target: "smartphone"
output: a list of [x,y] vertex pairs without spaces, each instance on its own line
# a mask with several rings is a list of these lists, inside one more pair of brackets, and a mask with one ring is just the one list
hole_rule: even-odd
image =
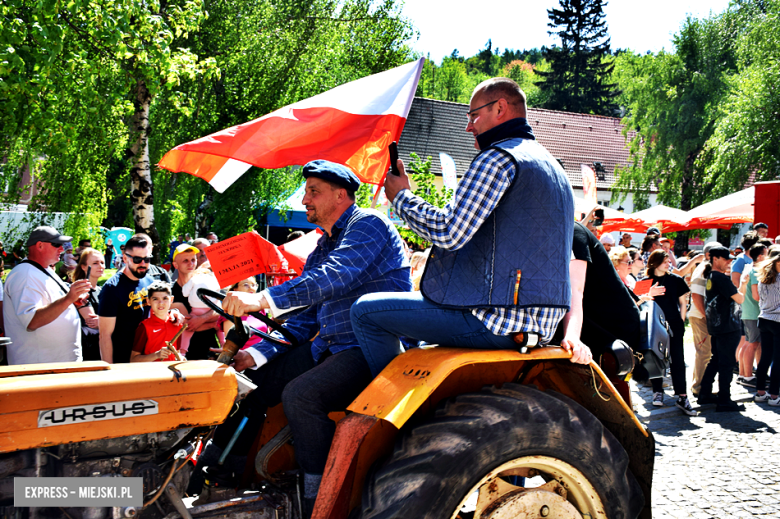
[[401,176],[397,166],[398,156],[397,144],[395,140],[389,145],[391,173],[396,176]]
[[604,210],[602,209],[596,209],[594,212],[594,220],[593,225],[598,227],[602,225],[604,220]]
[[88,280],[90,279],[91,271],[91,266],[88,266],[88,268],[86,272],[86,279]]

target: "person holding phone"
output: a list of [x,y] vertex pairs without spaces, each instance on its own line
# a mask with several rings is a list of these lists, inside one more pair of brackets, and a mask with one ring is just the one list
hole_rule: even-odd
[[7,348],[9,365],[54,362],[82,361],[81,328],[76,304],[87,296],[90,286],[88,280],[80,280],[68,285],[58,278],[51,266],[58,261],[64,244],[71,241],[72,237],[60,234],[54,227],[41,226],[34,229],[27,240],[27,259],[14,268],[6,279],[3,306],[3,315],[7,336],[13,341]]
[[86,248],[81,252],[74,274],[74,281],[85,279],[89,281],[91,289],[85,303],[79,310],[82,332],[82,347],[83,361],[100,361],[99,335],[98,302],[101,288],[98,284],[98,280],[102,277],[105,271],[104,255],[93,248]]

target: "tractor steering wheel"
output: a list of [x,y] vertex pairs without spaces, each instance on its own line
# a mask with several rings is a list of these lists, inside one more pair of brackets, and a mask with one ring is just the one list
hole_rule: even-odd
[[[285,341],[246,324],[246,327],[249,331],[249,335],[243,338],[248,339],[252,336],[257,335],[275,346],[280,346],[286,349],[294,348],[299,346],[297,339],[288,331],[284,327],[260,312],[253,312],[248,314],[262,321],[268,326],[270,330],[275,331],[282,335],[287,340]],[[225,294],[204,288],[198,288],[197,293],[198,297],[211,309],[226,319],[237,324],[241,319],[225,312],[214,300],[222,301],[225,297]],[[239,335],[244,336],[245,330],[244,326],[235,326],[235,330]]]

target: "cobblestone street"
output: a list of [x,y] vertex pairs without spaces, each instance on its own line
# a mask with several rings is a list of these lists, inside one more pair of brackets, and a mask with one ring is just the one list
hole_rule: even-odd
[[[665,407],[660,408],[651,406],[652,392],[650,388],[638,388],[632,380],[632,402],[636,413],[654,434],[656,445],[656,459],[654,469],[652,502],[654,519],[672,518],[721,519],[731,518],[780,517],[780,454],[775,435],[780,428],[780,409],[753,402],[754,391],[736,384],[736,374],[731,388],[733,398],[744,405],[745,410],[738,413],[716,413],[714,404],[699,406],[692,397],[691,404],[701,413],[696,417],[688,417],[675,407],[671,379],[667,377]],[[689,328],[686,332],[686,360],[689,367],[687,379],[690,388],[694,355]]]

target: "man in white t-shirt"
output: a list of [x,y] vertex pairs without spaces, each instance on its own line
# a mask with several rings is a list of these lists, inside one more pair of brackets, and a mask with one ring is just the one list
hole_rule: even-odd
[[79,280],[69,286],[59,280],[51,266],[57,262],[62,251],[64,243],[71,241],[71,237],[61,235],[54,227],[42,226],[33,230],[27,241],[28,261],[17,265],[6,278],[3,311],[6,333],[12,342],[7,348],[9,365],[54,362],[82,361],[80,321],[75,303],[86,297],[91,287],[89,280]]
[[[706,315],[706,284],[707,280],[703,275],[706,262],[701,262],[691,276],[691,306],[687,316],[693,332],[695,351],[695,358],[691,391],[694,397],[698,397],[703,374],[712,355],[711,348],[711,341],[707,326]],[[709,252],[710,248],[722,246],[717,242],[709,242],[704,247],[705,260],[710,261]]]

